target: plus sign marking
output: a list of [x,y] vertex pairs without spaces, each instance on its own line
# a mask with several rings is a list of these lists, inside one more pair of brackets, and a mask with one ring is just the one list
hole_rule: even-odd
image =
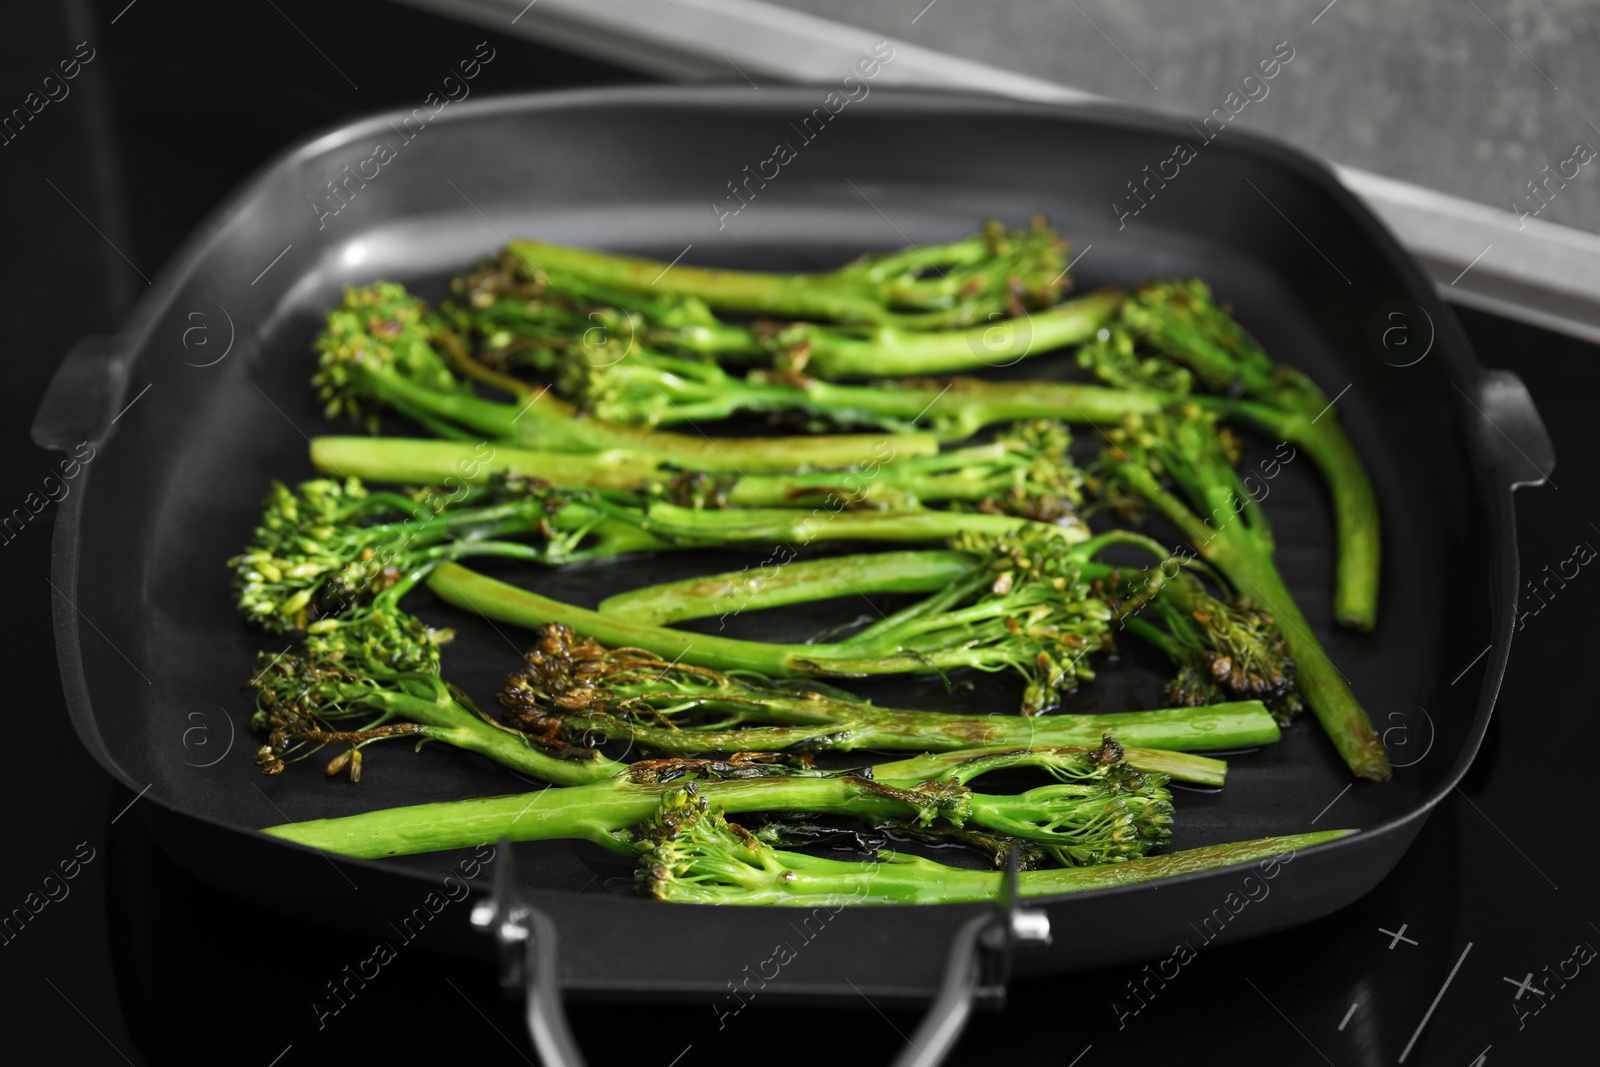
[[1409,925],[1403,923],[1398,931],[1391,931],[1381,927],[1378,928],[1380,933],[1391,936],[1392,939],[1389,947],[1392,951],[1401,940],[1412,945],[1418,945],[1417,941],[1404,936],[1405,932]]
[[1541,995],[1543,995],[1539,990],[1532,988],[1532,975],[1530,971],[1524,979],[1520,981],[1507,977],[1501,979],[1518,987],[1513,1000],[1520,1000],[1524,992],[1532,992]]

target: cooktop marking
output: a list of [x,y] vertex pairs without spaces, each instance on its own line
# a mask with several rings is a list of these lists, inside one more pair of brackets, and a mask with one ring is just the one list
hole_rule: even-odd
[[1457,961],[1407,1045],[1400,1055],[1398,1062],[1404,1063],[1419,1036],[1424,1029],[1472,947],[1474,943],[1468,942],[1461,956]]
[[1514,996],[1514,1000],[1520,1000],[1523,993],[1531,990],[1533,974],[1529,972],[1524,979],[1520,981],[1504,976],[1502,980],[1517,986],[1518,990]]
[[1391,936],[1393,939],[1388,949],[1393,950],[1399,941],[1404,941],[1409,944],[1414,945],[1418,945],[1417,941],[1404,936],[1408,924],[1403,923],[1398,932],[1379,927],[1379,932]]

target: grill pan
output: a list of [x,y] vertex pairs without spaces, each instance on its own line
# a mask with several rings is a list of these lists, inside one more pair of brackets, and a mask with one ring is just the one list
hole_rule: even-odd
[[[867,249],[951,240],[993,216],[1015,226],[1040,211],[1073,243],[1078,289],[1189,274],[1204,277],[1271,354],[1308,372],[1331,397],[1376,486],[1384,524],[1380,624],[1368,637],[1331,624],[1332,525],[1323,489],[1308,461],[1287,465],[1266,503],[1285,580],[1392,749],[1397,768],[1389,784],[1354,783],[1309,714],[1274,747],[1234,758],[1225,792],[1176,791],[1176,848],[1312,828],[1361,827],[1361,834],[1304,852],[1279,869],[1270,896],[1223,927],[1221,942],[1306,923],[1355,900],[1385,876],[1468,766],[1480,744],[1509,655],[1518,582],[1512,489],[1541,482],[1554,466],[1548,437],[1518,378],[1480,367],[1452,313],[1382,227],[1319,164],[1281,145],[1229,128],[1210,142],[1186,123],[1109,105],[1064,108],[933,92],[875,89],[808,140],[798,124],[822,104],[826,88],[650,88],[517,95],[453,105],[418,129],[386,115],[334,129],[280,156],[214,214],[170,262],[117,336],[86,339],[65,358],[34,423],[43,446],[98,448],[58,513],[53,559],[54,622],[67,701],[79,738],[106,771],[141,797],[136,810],[175,858],[203,880],[262,907],[381,936],[473,851],[370,862],[328,856],[255,833],[262,826],[397,804],[536,789],[474,757],[442,747],[371,749],[361,784],[325,779],[304,764],[270,780],[254,769],[244,680],[258,650],[282,648],[235,617],[224,561],[246,542],[269,480],[309,477],[305,436],[328,431],[307,386],[314,332],[343,285],[392,278],[435,300],[447,278],[517,235],[734,268],[823,269]],[[560,987],[575,994],[723,998],[785,942],[805,941],[763,996],[907,1003],[932,997],[955,933],[984,909],[959,905],[846,909],[800,931],[793,910],[669,905],[632,897],[627,866],[590,845],[555,842],[515,846],[519,884],[558,932]],[[1016,955],[1019,973],[1051,973],[1167,956],[1238,889],[1245,870],[1226,869],[1034,904],[1048,914],[1055,942]],[[562,571],[493,569],[552,595],[591,605],[621,587],[761,562],[766,545],[745,553],[695,553]],[[445,670],[486,706],[526,640],[426,601],[413,602],[428,621],[458,627]],[[856,688],[882,703],[985,711],[1014,706],[1011,683],[984,676],[969,690],[909,679]],[[1068,710],[1157,706],[1159,673],[1132,653],[1076,697]],[[838,619],[791,611],[739,618],[738,635],[801,640]],[[493,943],[473,930],[465,907],[445,909],[435,924],[446,950],[491,960]],[[797,153],[735,216],[725,196],[782,142]],[[1181,143],[1199,150],[1134,216],[1130,190]],[[1066,370],[1070,361],[1048,356],[1000,373],[1037,378]],[[382,142],[394,153],[373,177],[367,161]]]

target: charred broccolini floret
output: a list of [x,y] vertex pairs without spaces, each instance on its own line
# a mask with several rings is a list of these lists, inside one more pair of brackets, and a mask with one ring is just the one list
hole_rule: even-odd
[[[260,653],[257,672],[248,685],[257,693],[253,727],[268,734],[255,759],[267,774],[280,774],[288,763],[310,756],[328,744],[349,744],[326,768],[329,776],[347,768],[352,781],[359,781],[362,769],[362,747],[392,737],[409,737],[416,742],[438,741],[484,755],[506,766],[554,783],[567,785],[604,780],[623,768],[591,752],[575,753],[579,758],[563,759],[537,748],[526,736],[500,725],[477,710],[466,695],[438,675],[436,666],[397,671],[370,654],[364,643],[347,640],[357,628],[346,627],[309,641],[297,654]],[[415,620],[398,613],[390,616],[400,626],[422,626]]]
[[1256,609],[1248,597],[1234,596],[1231,603],[1210,595],[1198,577],[1181,570],[1172,578],[1164,581],[1148,605],[1148,618],[1137,614],[1125,620],[1128,628],[1166,653],[1177,668],[1177,675],[1165,686],[1164,697],[1177,706],[1201,706],[1242,699],[1261,700],[1285,726],[1303,707],[1296,683],[1296,664],[1272,614]]
[[[370,490],[355,478],[310,480],[293,489],[274,482],[249,547],[230,561],[239,610],[246,617],[275,632],[305,629],[331,617],[359,618],[373,604],[391,609],[440,559],[470,556],[501,556],[547,563],[561,563],[664,546],[663,542],[633,527],[618,523],[533,479],[503,474],[478,487],[462,486],[454,493],[420,489],[413,494]],[[578,547],[589,537],[598,541],[591,549]]]

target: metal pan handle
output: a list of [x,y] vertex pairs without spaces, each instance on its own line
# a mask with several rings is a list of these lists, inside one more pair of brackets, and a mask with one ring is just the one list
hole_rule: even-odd
[[949,952],[939,992],[915,1032],[895,1060],[893,1067],[938,1067],[951,1052],[964,1029],[974,1004],[980,1000],[997,1007],[1004,1005],[1006,986],[1009,980],[1013,950],[1019,944],[1049,944],[1051,937],[1048,915],[1042,910],[1018,908],[1018,850],[1014,844],[1009,853],[1002,895],[995,909],[974,917],[960,928]]
[[119,414],[128,378],[129,368],[122,339],[114,336],[91,336],[82,339],[69,351],[52,378],[34,418],[31,430],[32,440],[42,448],[68,450],[81,442],[98,443],[106,437]]
[[502,838],[498,854],[503,858],[497,867],[489,897],[475,905],[470,917],[474,926],[495,936],[499,959],[501,987],[509,996],[520,994],[524,997],[526,1026],[543,1067],[583,1067],[584,1061],[569,1027],[561,1000],[556,925],[546,914],[520,898],[516,885],[514,856],[508,840]]
[[1554,470],[1556,459],[1551,438],[1526,386],[1518,375],[1509,370],[1487,370],[1469,391],[1462,394],[1481,418],[1468,417],[1465,423],[1473,449],[1482,460],[1502,471],[1511,489],[1544,484]]
[[[1003,1006],[1015,945],[1050,942],[1050,921],[1043,910],[1016,908],[1018,856],[1014,845],[1009,855],[1002,895],[995,908],[975,916],[961,927],[952,944],[937,996],[893,1067],[937,1067],[953,1049],[977,1001]],[[502,988],[508,995],[524,997],[527,1029],[534,1047],[544,1067],[583,1067],[584,1061],[568,1026],[560,994],[556,926],[548,916],[519,897],[510,842],[502,838],[499,855],[504,857],[496,869],[490,895],[475,906],[470,917],[474,926],[496,938]]]

